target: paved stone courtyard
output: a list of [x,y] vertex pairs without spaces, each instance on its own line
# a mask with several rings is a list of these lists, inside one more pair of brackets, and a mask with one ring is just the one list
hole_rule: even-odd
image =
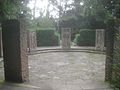
[[[105,55],[103,54],[88,53],[82,52],[53,52],[49,53],[43,53],[35,55],[30,55],[29,58],[29,65],[30,79],[30,83],[18,84],[2,83],[2,81],[0,85],[0,90],[40,90],[111,90],[108,84],[104,82],[105,62]],[[1,67],[0,69],[0,73],[4,72],[3,71]],[[1,76],[2,77],[2,73]],[[1,80],[2,78],[0,78]]]

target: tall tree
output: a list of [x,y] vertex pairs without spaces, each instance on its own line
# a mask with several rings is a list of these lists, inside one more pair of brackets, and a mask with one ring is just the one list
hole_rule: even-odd
[[28,0],[27,0],[0,0],[0,22],[5,19],[9,18],[9,19],[11,18],[15,18],[19,15],[17,14],[24,13],[25,13],[26,2],[27,4]]

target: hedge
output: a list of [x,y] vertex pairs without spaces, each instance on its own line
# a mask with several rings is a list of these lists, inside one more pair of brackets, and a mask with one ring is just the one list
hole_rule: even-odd
[[37,30],[37,45],[38,47],[43,46],[58,46],[59,45],[59,41],[60,41],[59,37],[56,33],[55,35],[55,31],[53,30]]
[[95,30],[94,30],[84,29],[86,30],[81,30],[79,34],[76,34],[74,41],[75,44],[76,42],[76,45],[81,46],[95,46]]

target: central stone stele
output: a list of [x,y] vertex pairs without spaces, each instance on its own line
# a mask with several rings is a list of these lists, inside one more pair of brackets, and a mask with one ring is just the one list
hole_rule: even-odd
[[69,28],[62,28],[62,32],[61,36],[62,40],[62,49],[65,50],[69,50],[71,47],[71,29]]

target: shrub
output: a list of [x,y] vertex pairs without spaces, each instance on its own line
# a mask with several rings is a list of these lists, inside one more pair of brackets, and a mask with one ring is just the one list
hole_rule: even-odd
[[37,30],[37,44],[38,48],[40,46],[58,46],[59,44],[59,40],[60,42],[59,37],[59,36],[55,34],[55,31],[53,30]]
[[114,59],[113,57],[114,61],[113,67],[112,78],[112,82],[111,83],[113,84],[114,88],[118,88],[120,90],[120,47],[118,48],[116,48],[114,52]]
[[90,30],[86,29],[88,30],[81,30],[79,34],[76,34],[74,41],[78,46],[95,46],[95,30]]
[[73,41],[77,46],[80,40],[80,34],[76,34],[74,39]]
[[[113,62],[114,60],[113,65],[112,78],[112,82],[111,83],[113,84],[114,88],[119,88],[118,89],[119,90],[120,90],[120,30],[119,32],[118,30],[117,35],[115,35],[115,42],[116,42],[114,46],[115,46],[114,49],[114,55],[113,53],[114,57],[113,55]],[[117,89],[116,89],[116,90],[117,90]]]

